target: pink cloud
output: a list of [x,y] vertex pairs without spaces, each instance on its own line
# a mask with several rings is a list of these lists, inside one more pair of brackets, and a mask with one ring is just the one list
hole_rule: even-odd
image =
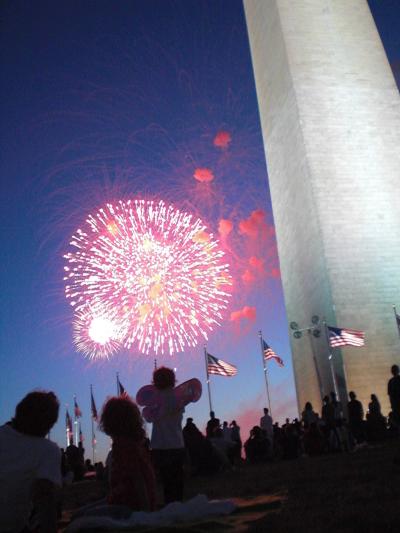
[[213,141],[214,146],[215,146],[222,149],[227,149],[232,139],[231,135],[229,132],[220,130],[222,131],[217,132],[217,133]]
[[244,283],[250,284],[254,282],[256,278],[255,277],[253,273],[248,269],[246,269],[244,273],[243,273],[241,277]]
[[233,227],[233,223],[228,219],[220,219],[218,227],[218,231],[221,237],[221,239],[226,239],[230,232],[232,231]]
[[242,234],[252,238],[256,238],[261,232],[265,232],[267,230],[267,226],[265,218],[265,211],[260,209],[258,210],[254,210],[247,219],[244,219],[239,222],[239,232]]
[[270,277],[276,279],[280,279],[280,269],[278,268],[272,268],[269,273]]
[[257,256],[251,256],[248,261],[250,266],[254,268],[255,270],[262,271],[264,270],[264,260],[256,257]]
[[254,322],[256,318],[256,307],[244,306],[242,309],[235,311],[232,312],[230,318],[231,321],[237,321],[242,319],[246,319],[250,321]]
[[213,181],[214,179],[214,175],[212,171],[208,168],[196,168],[194,173],[193,176],[196,180],[203,183],[207,183]]

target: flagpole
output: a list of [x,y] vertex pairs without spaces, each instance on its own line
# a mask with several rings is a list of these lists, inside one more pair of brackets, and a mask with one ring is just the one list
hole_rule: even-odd
[[117,396],[119,396],[119,372],[116,372],[116,376],[117,390]]
[[210,381],[208,369],[208,364],[207,349],[205,344],[204,346],[205,365],[206,369],[206,376],[208,389],[209,407],[209,411],[211,412],[213,411],[212,407],[211,396]]
[[70,438],[69,433],[69,427],[68,425],[67,412],[69,416],[68,409],[68,404],[66,404],[65,424],[66,426],[66,437],[67,447],[69,446],[70,442],[69,443]]
[[[91,409],[91,419],[92,439],[92,456],[93,466],[95,462],[95,438],[94,427],[93,410]],[[91,386],[90,384],[91,398],[91,407],[92,409],[93,390],[92,384]]]
[[269,387],[267,373],[267,364],[265,360],[264,353],[264,348],[263,343],[262,332],[260,329],[259,333],[261,352],[262,360],[262,364],[265,380],[267,397],[270,416],[272,417],[271,401],[270,400]]
[[393,303],[393,309],[395,321],[397,329],[397,331],[400,339],[400,329],[397,316],[398,318],[396,307]]
[[340,397],[337,385],[336,375],[334,370],[333,359],[333,354],[332,352],[329,338],[328,327],[325,319],[323,319],[323,324],[325,332],[325,337],[327,342],[328,350],[328,359],[330,367],[333,382],[334,390],[336,396],[339,401],[340,401]]
[[76,395],[74,395],[74,418],[75,436],[75,445],[78,446],[78,425],[76,413],[76,407],[75,409],[76,401]]
[[312,330],[313,329],[309,328],[307,330],[309,335],[310,343],[312,351],[314,364],[316,373],[317,375],[318,385],[319,385],[321,401],[322,401],[324,396],[322,382],[319,370],[317,359],[315,352],[315,349],[312,336],[313,336]]

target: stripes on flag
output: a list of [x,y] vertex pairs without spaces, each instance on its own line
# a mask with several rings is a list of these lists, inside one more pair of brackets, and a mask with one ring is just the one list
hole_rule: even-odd
[[208,373],[227,377],[231,377],[237,374],[237,369],[235,366],[221,360],[220,360],[208,353],[207,354],[207,365]]
[[264,359],[265,361],[273,359],[280,367],[284,367],[284,363],[281,357],[279,357],[267,343],[263,340],[262,339],[263,347],[263,351]]
[[349,345],[359,347],[364,346],[365,342],[365,332],[361,331],[344,328],[339,328],[328,326],[329,343],[331,347],[337,347]]

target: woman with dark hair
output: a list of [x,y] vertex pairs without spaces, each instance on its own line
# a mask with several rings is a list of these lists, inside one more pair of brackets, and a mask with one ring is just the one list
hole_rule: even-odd
[[182,430],[182,417],[184,412],[184,408],[180,406],[174,394],[175,378],[175,374],[173,370],[165,367],[160,367],[153,372],[153,384],[159,392],[160,398],[160,409],[157,417],[153,422],[151,442],[152,453],[156,467],[159,472],[164,491],[164,499],[166,504],[175,501],[182,501],[184,480],[183,469],[185,454]]
[[143,422],[138,406],[126,395],[110,398],[105,404],[102,411],[99,428],[112,438],[112,443],[110,469],[110,487],[107,499],[108,504],[125,506],[136,511],[150,511],[155,509],[155,478],[148,451],[145,446],[145,432],[143,428]]
[[313,411],[313,407],[311,403],[310,402],[306,402],[305,407],[302,413],[302,421],[304,425],[304,428],[307,429],[312,425],[310,424],[317,424],[318,422],[318,414]]
[[380,403],[375,393],[370,395],[371,401],[368,405],[368,412],[366,417],[367,421],[367,432],[368,440],[373,441],[380,440],[384,438],[386,433],[386,418],[382,415]]
[[59,403],[57,398],[53,392],[36,391],[29,394],[17,405],[15,415],[11,422],[0,427],[0,528],[2,532],[13,532],[28,531],[31,518],[43,533],[56,531],[57,515],[56,486],[61,486],[61,456],[59,448],[56,444],[45,438],[58,418]]

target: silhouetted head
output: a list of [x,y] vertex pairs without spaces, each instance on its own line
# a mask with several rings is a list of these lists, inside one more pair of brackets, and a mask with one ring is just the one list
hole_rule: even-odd
[[109,398],[106,402],[103,407],[99,426],[101,430],[112,438],[119,437],[130,437],[140,442],[145,436],[145,432],[143,428],[143,421],[138,407],[127,394],[123,396]]
[[329,396],[325,395],[327,396],[324,396],[323,401],[324,403],[328,404],[330,401]]
[[263,410],[265,415],[267,415],[269,413],[269,409],[268,408],[264,408],[264,410]]
[[45,437],[58,419],[59,407],[59,402],[56,396],[53,392],[37,391],[28,394],[16,407],[15,417],[12,422],[13,426],[18,432],[33,436],[41,437]]
[[251,429],[250,434],[251,437],[257,438],[261,436],[262,435],[262,431],[260,427],[259,426],[255,426]]
[[171,388],[174,388],[176,380],[174,371],[172,369],[165,367],[161,367],[154,370],[153,375],[153,383],[156,388],[160,390]]
[[313,407],[312,409],[312,406],[311,402],[306,402],[305,406],[305,410],[308,411],[312,411]]
[[355,395],[354,391],[350,391],[349,394],[350,399],[352,400],[356,399],[356,393]]
[[210,411],[210,418],[213,419],[215,418],[215,415],[214,411]]
[[233,420],[230,425],[233,427],[236,427],[237,425],[236,421],[234,420]]
[[223,427],[226,428],[228,427],[228,422],[227,421],[223,421]]
[[371,395],[370,397],[372,401],[378,401],[378,399],[376,395],[375,394],[371,394]]
[[392,365],[391,370],[392,375],[395,376],[399,375],[399,366],[395,364],[396,365]]

